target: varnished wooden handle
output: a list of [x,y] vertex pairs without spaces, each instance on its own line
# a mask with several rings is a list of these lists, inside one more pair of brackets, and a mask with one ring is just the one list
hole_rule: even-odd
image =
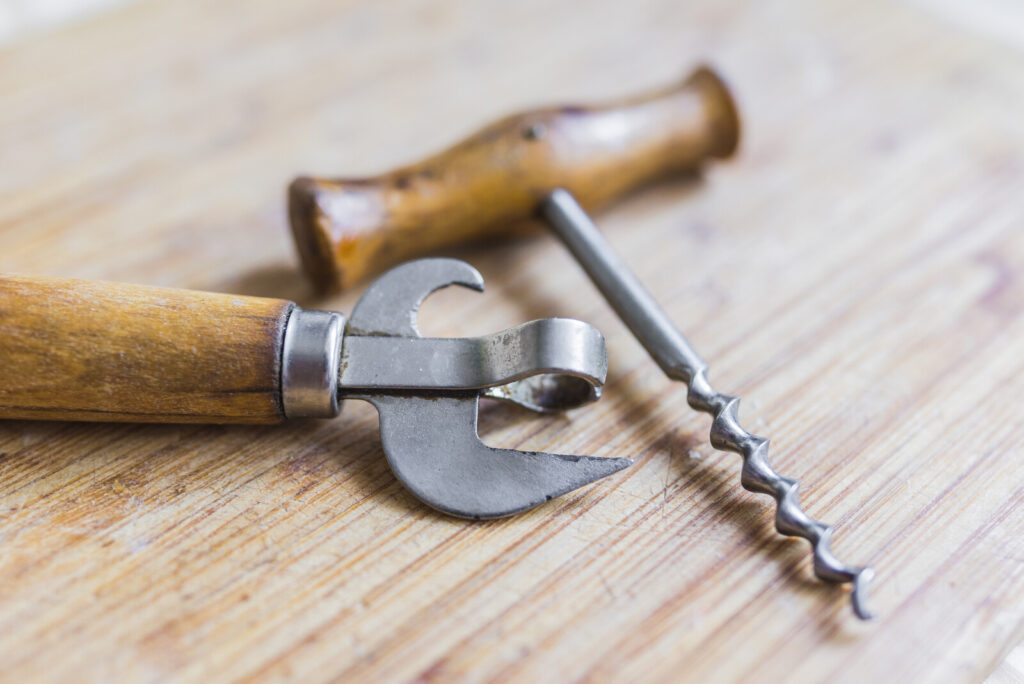
[[701,67],[678,86],[598,107],[565,106],[524,113],[498,121],[451,148],[424,161],[373,178],[328,180],[311,178],[297,178],[289,188],[289,212],[293,234],[306,271],[318,287],[327,291],[347,287],[365,276],[428,250],[521,228],[547,194],[559,187],[569,190],[587,209],[599,206],[635,188],[665,176],[696,169],[708,158],[729,156],[737,145],[740,127],[736,107],[725,85],[712,70]]
[[284,301],[72,279],[0,276],[0,418],[89,421],[271,423],[282,419],[280,357],[285,324],[293,303]]

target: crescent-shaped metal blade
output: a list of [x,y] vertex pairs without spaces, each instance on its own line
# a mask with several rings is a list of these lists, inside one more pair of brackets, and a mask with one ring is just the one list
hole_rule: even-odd
[[474,395],[459,397],[377,395],[364,397],[376,406],[379,413],[382,444],[391,468],[400,481],[425,503],[448,514],[471,519],[487,519],[503,517],[530,509],[556,497],[623,469],[632,464],[632,459],[564,455],[491,448],[480,442],[477,430],[478,397]]

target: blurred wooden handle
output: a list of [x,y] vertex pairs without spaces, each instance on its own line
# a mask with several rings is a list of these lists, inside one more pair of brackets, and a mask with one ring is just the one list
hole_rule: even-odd
[[0,418],[89,421],[271,423],[283,419],[280,391],[280,360],[285,322],[294,304],[285,301],[61,278],[0,276],[0,357],[4,370],[0,377]]
[[709,68],[700,68],[675,87],[597,107],[566,106],[523,113],[500,120],[451,148],[421,162],[373,178],[325,180],[305,177],[296,179],[289,188],[289,213],[293,233],[304,267],[316,285],[324,290],[344,289],[365,276],[426,251],[519,228],[533,214],[540,200],[557,187],[568,189],[585,207],[594,208],[635,188],[671,174],[695,170],[708,158],[730,156],[739,141],[739,121],[735,105],[724,83]]

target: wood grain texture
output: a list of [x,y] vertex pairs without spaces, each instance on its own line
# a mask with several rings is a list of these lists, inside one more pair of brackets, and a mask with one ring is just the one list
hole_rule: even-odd
[[432,157],[372,178],[321,179],[302,176],[289,186],[289,220],[305,270],[319,290],[340,290],[398,263],[437,250],[500,235],[522,234],[541,200],[557,188],[566,188],[588,209],[599,207],[633,189],[686,172],[695,173],[710,159],[730,156],[738,145],[740,126],[733,99],[718,74],[703,66],[677,85],[599,106],[564,105],[507,116]]
[[547,102],[598,101],[671,81],[689,65],[708,61],[728,78],[744,115],[744,142],[735,159],[710,168],[704,181],[666,183],[596,215],[601,227],[709,362],[715,387],[744,397],[741,420],[773,441],[773,464],[800,481],[807,512],[837,526],[834,549],[843,560],[875,564],[874,625],[856,624],[842,592],[813,580],[806,544],[778,537],[771,528],[772,503],[739,488],[737,458],[709,449],[707,417],[695,414],[618,322],[555,240],[544,235],[461,252],[488,280],[487,294],[442,291],[424,304],[420,321],[426,334],[480,335],[544,315],[574,316],[596,324],[607,337],[611,371],[602,401],[564,416],[539,417],[492,406],[482,412],[481,431],[492,445],[638,459],[630,470],[511,520],[474,524],[435,515],[402,490],[383,461],[373,409],[350,401],[337,420],[250,427],[1,422],[0,438],[0,678],[8,680],[373,680],[640,681],[958,681],[982,679],[1021,637],[1024,626],[1024,192],[1024,52],[899,1],[485,2],[151,1],[10,47],[0,57],[0,271],[106,279],[284,298],[349,312],[359,292],[315,301],[301,276],[288,232],[283,190],[296,174],[377,173],[440,149],[481,123]]
[[0,275],[0,355],[5,367],[0,383],[0,419],[213,423],[276,423],[284,418],[281,400],[281,354],[285,325],[293,304],[287,301],[64,278]]

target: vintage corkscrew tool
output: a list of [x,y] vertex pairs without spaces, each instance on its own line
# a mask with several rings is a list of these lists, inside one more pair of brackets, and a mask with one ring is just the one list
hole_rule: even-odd
[[815,574],[824,581],[853,584],[852,605],[858,617],[871,618],[865,602],[865,588],[874,571],[841,563],[830,550],[831,528],[809,517],[798,504],[798,483],[775,472],[767,460],[768,440],[745,432],[736,419],[738,399],[716,392],[707,381],[707,366],[659,306],[616,255],[574,198],[591,207],[604,204],[631,190],[673,174],[692,173],[710,159],[730,156],[738,144],[740,125],[736,106],[724,83],[710,69],[700,68],[677,86],[598,107],[565,106],[528,112],[503,119],[447,150],[421,162],[372,178],[342,179],[298,178],[289,189],[291,224],[300,255],[311,279],[323,289],[339,289],[382,267],[401,254],[403,258],[444,245],[506,234],[527,227],[526,219],[539,216],[560,237],[614,309],[670,379],[687,383],[689,406],[713,416],[710,441],[715,448],[733,451],[743,456],[741,483],[747,490],[771,495],[777,503],[775,527],[781,534],[802,537],[812,543]]
[[0,356],[7,367],[0,377],[0,418],[58,420],[160,422],[270,423],[289,418],[337,416],[343,399],[362,399],[378,408],[383,449],[394,474],[419,499],[441,511],[465,518],[488,519],[524,511],[631,465],[631,459],[563,455],[489,448],[477,436],[477,407],[480,396],[500,399],[537,411],[563,411],[598,399],[607,369],[604,339],[594,327],[580,321],[556,318],[537,320],[480,338],[423,338],[415,325],[419,305],[433,291],[454,284],[482,291],[483,277],[467,263],[451,259],[425,259],[401,265],[377,279],[364,293],[347,321],[340,313],[305,310],[287,301],[68,279],[0,276]]

